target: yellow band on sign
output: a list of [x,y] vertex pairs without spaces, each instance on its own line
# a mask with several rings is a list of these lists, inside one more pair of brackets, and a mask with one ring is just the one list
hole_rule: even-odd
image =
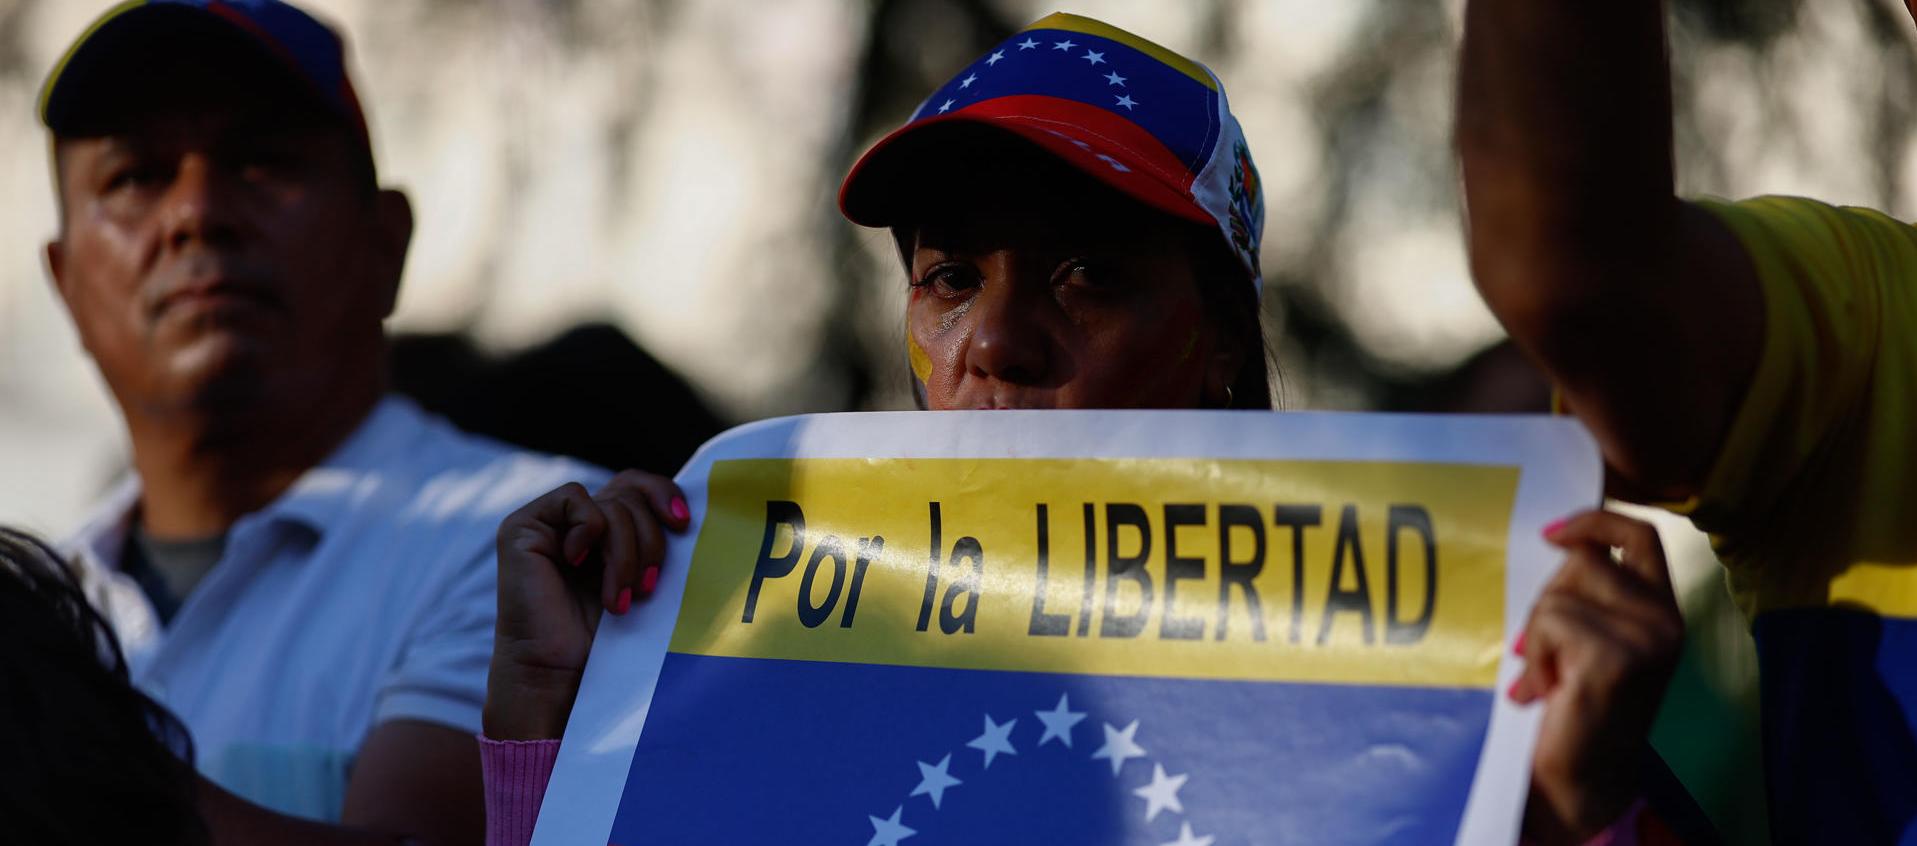
[[706,655],[1020,671],[1437,687],[1492,686],[1502,647],[1506,540],[1518,479],[1517,467],[1399,463],[1134,459],[782,459],[717,461],[672,651]]

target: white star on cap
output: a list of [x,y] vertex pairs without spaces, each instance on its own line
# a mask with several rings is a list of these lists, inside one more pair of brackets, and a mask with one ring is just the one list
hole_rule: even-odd
[[1087,54],[1081,58],[1085,59],[1092,65],[1096,65],[1105,62],[1104,55],[1105,54],[1088,50]]
[[1189,774],[1183,774],[1173,777],[1168,777],[1161,764],[1154,763],[1152,780],[1149,785],[1135,789],[1134,794],[1146,800],[1147,806],[1145,820],[1150,823],[1159,812],[1168,809],[1176,813],[1182,813],[1182,804],[1177,795],[1179,790],[1188,779]]
[[1116,98],[1116,105],[1125,107],[1130,111],[1138,103],[1127,95],[1123,95]]
[[951,776],[948,771],[952,755],[948,754],[935,766],[918,761],[917,765],[921,773],[921,781],[909,796],[929,795],[935,809],[940,808],[943,793],[947,788],[961,784],[961,780]]
[[1060,42],[1056,42],[1054,46],[1054,50],[1070,50],[1078,46],[1073,42],[1068,39]]
[[993,66],[999,61],[1003,60],[1004,56],[1004,50],[999,50],[994,52],[987,58],[986,62],[989,66]]
[[951,99],[947,99],[938,109],[938,113],[945,113],[953,106],[955,101]]
[[868,815],[870,821],[874,829],[874,834],[866,846],[898,846],[899,841],[917,834],[915,830],[901,824],[902,805],[888,818],[884,819]]
[[1025,40],[1017,45],[1021,50],[1027,50],[1036,48],[1040,44],[1029,37]]
[[1072,728],[1086,717],[1085,712],[1076,712],[1069,710],[1067,695],[1062,694],[1057,706],[1052,711],[1036,711],[1035,714],[1044,726],[1044,731],[1038,745],[1057,739],[1069,749],[1072,745]]
[[1018,754],[1009,741],[1009,735],[1016,722],[1015,718],[1003,724],[996,724],[988,714],[984,717],[984,730],[981,735],[966,744],[970,748],[978,749],[984,753],[984,767],[988,769],[997,754],[1002,753],[1010,755]]
[[1127,78],[1120,75],[1114,71],[1104,76],[1108,81],[1108,85],[1125,86]]
[[1215,838],[1209,835],[1201,837],[1195,836],[1188,822],[1182,822],[1181,825],[1179,838],[1175,841],[1166,842],[1160,846],[1212,846]]
[[1106,163],[1116,171],[1121,172],[1130,172],[1130,168],[1109,155],[1100,153],[1096,157]]
[[1091,755],[1092,759],[1106,759],[1110,760],[1114,777],[1118,775],[1124,764],[1130,758],[1145,757],[1146,751],[1133,740],[1139,725],[1138,720],[1133,720],[1124,730],[1115,729],[1110,723],[1104,724],[1105,741],[1103,746]]
[[961,81],[960,87],[963,89],[968,88],[977,78],[976,74],[971,74]]

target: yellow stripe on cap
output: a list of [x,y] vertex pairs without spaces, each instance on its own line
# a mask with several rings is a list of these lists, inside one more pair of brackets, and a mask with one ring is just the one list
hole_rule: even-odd
[[132,9],[146,5],[146,0],[125,0],[112,8],[92,23],[79,37],[75,39],[53,68],[42,87],[38,99],[37,112],[43,123],[47,118],[47,109],[51,98],[51,94],[72,59],[87,42],[102,28],[116,18]]
[[1142,52],[1197,81],[1214,91],[1218,91],[1218,84],[1210,72],[1203,66],[1157,44],[1126,31],[1094,19],[1066,13],[1054,13],[1026,27],[1024,31],[1047,29],[1083,33],[1117,42]]

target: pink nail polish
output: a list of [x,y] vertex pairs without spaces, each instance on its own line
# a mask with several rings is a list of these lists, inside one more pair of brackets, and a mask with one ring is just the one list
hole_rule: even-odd
[[623,588],[616,598],[614,612],[617,614],[624,614],[629,610],[632,596],[632,592],[630,588]]
[[1542,530],[1542,534],[1546,539],[1550,539],[1561,531],[1568,521],[1567,519],[1558,519],[1546,525]]
[[1525,638],[1526,632],[1521,631],[1513,642],[1512,647],[1513,654],[1520,657],[1524,656]]
[[1507,688],[1506,697],[1514,701],[1518,701],[1518,689],[1522,679],[1512,681],[1514,682]]
[[642,576],[641,585],[642,594],[651,595],[654,591],[660,578],[660,568],[655,566],[646,570]]
[[671,500],[669,505],[671,514],[675,519],[681,522],[688,521],[690,516],[689,508],[685,500],[681,497],[674,496]]

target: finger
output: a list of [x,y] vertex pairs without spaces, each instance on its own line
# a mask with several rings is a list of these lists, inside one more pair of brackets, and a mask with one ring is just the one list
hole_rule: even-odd
[[661,572],[667,546],[665,532],[656,514],[652,510],[650,501],[627,492],[616,499],[631,514],[636,533],[638,555],[636,563],[638,571],[635,581],[627,584],[636,587],[640,597],[649,596],[656,587]]
[[1547,589],[1573,593],[1598,606],[1606,612],[1620,617],[1639,619],[1656,616],[1664,612],[1666,604],[1658,586],[1645,582],[1634,572],[1618,566],[1611,558],[1608,548],[1592,545],[1581,545],[1570,548],[1565,561]]
[[[631,561],[620,561],[616,573],[609,572],[609,577],[616,577],[615,606],[628,606],[635,591],[642,597],[650,591],[643,585],[648,579],[656,583],[656,573],[664,548],[664,536],[655,516],[643,500],[631,495],[620,495],[608,501],[608,507],[617,510],[632,528],[635,547]],[[622,607],[618,613],[625,613]]]
[[638,571],[638,551],[637,532],[631,512],[616,499],[602,499],[595,501],[607,514],[607,530],[600,548],[601,571],[599,581],[600,604],[608,611],[623,613],[622,593],[626,604],[630,599],[630,586]]
[[1663,593],[1671,591],[1671,578],[1661,542],[1655,528],[1647,522],[1602,510],[1592,510],[1575,515],[1553,526],[1546,539],[1552,543],[1567,548],[1576,545],[1600,545],[1621,550],[1621,564]]
[[1593,649],[1622,649],[1612,643],[1614,636],[1602,610],[1579,596],[1562,590],[1547,592],[1541,597],[1525,630],[1527,654],[1523,670],[1512,688],[1512,698],[1521,704],[1553,694],[1567,677],[1581,669],[1575,665],[1581,655],[1590,653]]
[[[513,536],[528,534],[536,542],[523,548],[549,558],[556,564],[562,561],[576,565],[583,559],[606,528],[605,515],[593,502],[583,486],[575,482],[563,485],[535,499],[503,520],[499,532],[499,541],[502,547],[515,543]],[[550,539],[556,541],[550,549],[545,542]]]
[[683,531],[689,524],[691,515],[687,501],[681,489],[670,479],[654,474],[628,469],[615,476],[601,493],[609,493],[617,489],[635,492],[643,498],[663,525],[675,531]]

